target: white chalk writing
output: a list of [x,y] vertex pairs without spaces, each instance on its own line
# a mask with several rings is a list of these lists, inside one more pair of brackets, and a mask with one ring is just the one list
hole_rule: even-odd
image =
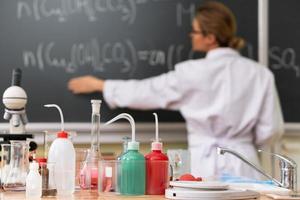
[[270,58],[272,62],[271,61],[272,64],[270,65],[271,69],[276,70],[284,69],[285,70],[293,70],[297,78],[300,78],[300,67],[296,62],[296,51],[292,48],[281,48],[277,46],[274,46],[270,48],[269,53]]
[[148,2],[144,0],[37,0],[27,1],[23,0],[18,2],[17,7],[17,19],[21,20],[26,17],[32,17],[34,20],[39,21],[45,18],[55,17],[60,22],[65,22],[73,15],[78,14],[82,14],[87,17],[88,20],[92,22],[97,20],[99,18],[98,14],[115,13],[120,15],[121,20],[130,23],[128,24],[133,24],[136,18],[137,6],[138,4],[142,4]]
[[62,68],[67,73],[75,73],[81,67],[86,67],[91,66],[95,72],[96,71],[104,72],[111,64],[121,66],[119,73],[126,73],[133,74],[138,66],[145,64],[150,67],[165,67],[170,70],[172,70],[175,64],[181,60],[188,59],[188,55],[184,55],[184,45],[171,45],[165,50],[160,49],[140,50],[137,49],[131,40],[127,39],[119,42],[111,42],[99,43],[97,39],[91,39],[89,42],[73,44],[70,48],[69,52],[67,52],[68,57],[58,56],[54,54],[59,48],[55,42],[41,43],[38,44],[35,50],[23,50],[23,62],[25,67],[37,67],[39,70],[44,71],[46,67]]
[[179,27],[183,25],[184,17],[187,17],[190,22],[192,22],[193,18],[194,18],[196,5],[194,4],[189,4],[191,5],[187,8],[186,8],[180,3],[178,3],[176,7],[176,22],[178,27],[179,25]]

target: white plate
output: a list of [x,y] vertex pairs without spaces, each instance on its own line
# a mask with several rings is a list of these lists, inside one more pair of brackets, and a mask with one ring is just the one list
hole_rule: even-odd
[[229,187],[230,186],[226,183],[219,182],[215,181],[172,181],[171,180],[170,185],[174,187],[187,188],[195,189],[210,190],[227,190]]
[[257,200],[260,196],[260,194],[256,192],[252,191],[244,190],[218,190],[220,191],[212,190],[197,190],[199,191],[192,190],[192,191],[173,188],[166,189],[165,196],[165,197],[169,199],[180,200],[236,200],[255,199]]

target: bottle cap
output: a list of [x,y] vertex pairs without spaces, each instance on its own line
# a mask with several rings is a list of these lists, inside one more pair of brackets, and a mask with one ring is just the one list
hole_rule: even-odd
[[57,138],[68,138],[68,133],[64,131],[59,132],[57,134]]
[[128,143],[128,150],[139,150],[139,142],[133,141],[129,142]]
[[36,160],[35,158],[36,162],[41,163],[46,163],[47,162],[47,158],[36,158]]
[[92,99],[91,102],[92,104],[96,103],[94,104],[101,104],[102,102],[102,100]]
[[31,162],[30,165],[29,169],[32,170],[38,170],[39,168],[39,164],[36,162]]
[[158,150],[162,151],[163,147],[162,149],[163,145],[161,142],[152,142],[151,147],[152,150]]
[[97,100],[93,99],[92,101],[91,99],[92,109],[92,113],[100,113],[100,108],[102,101],[101,100]]

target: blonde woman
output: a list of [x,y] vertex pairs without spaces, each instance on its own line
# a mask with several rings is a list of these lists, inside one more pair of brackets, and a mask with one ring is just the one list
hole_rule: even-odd
[[256,149],[271,143],[282,123],[282,118],[280,110],[276,110],[276,99],[273,75],[268,68],[240,55],[238,51],[244,44],[244,40],[236,36],[236,23],[235,18],[231,11],[221,3],[210,1],[198,8],[192,24],[192,30],[190,34],[193,50],[207,53],[205,58],[196,60],[187,60],[176,65],[174,70],[162,75],[142,80],[103,80],[90,76],[86,76],[72,79],[69,83],[69,89],[75,93],[103,92],[105,100],[112,108],[119,107],[127,107],[135,109],[170,109],[180,111],[186,122],[188,133],[188,144],[191,155],[191,162],[192,174],[196,176],[213,176],[223,173],[254,178],[258,176],[255,171],[238,159],[231,155],[217,156],[216,147],[220,146],[233,149],[243,154],[254,163],[259,164]]

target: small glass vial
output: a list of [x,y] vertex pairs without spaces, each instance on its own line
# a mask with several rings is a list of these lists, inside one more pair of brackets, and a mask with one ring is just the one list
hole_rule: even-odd
[[30,163],[30,170],[28,176],[27,174],[26,183],[26,198],[30,199],[39,198],[42,196],[42,178],[40,174],[39,173],[39,164],[35,162],[31,162],[33,163]]

